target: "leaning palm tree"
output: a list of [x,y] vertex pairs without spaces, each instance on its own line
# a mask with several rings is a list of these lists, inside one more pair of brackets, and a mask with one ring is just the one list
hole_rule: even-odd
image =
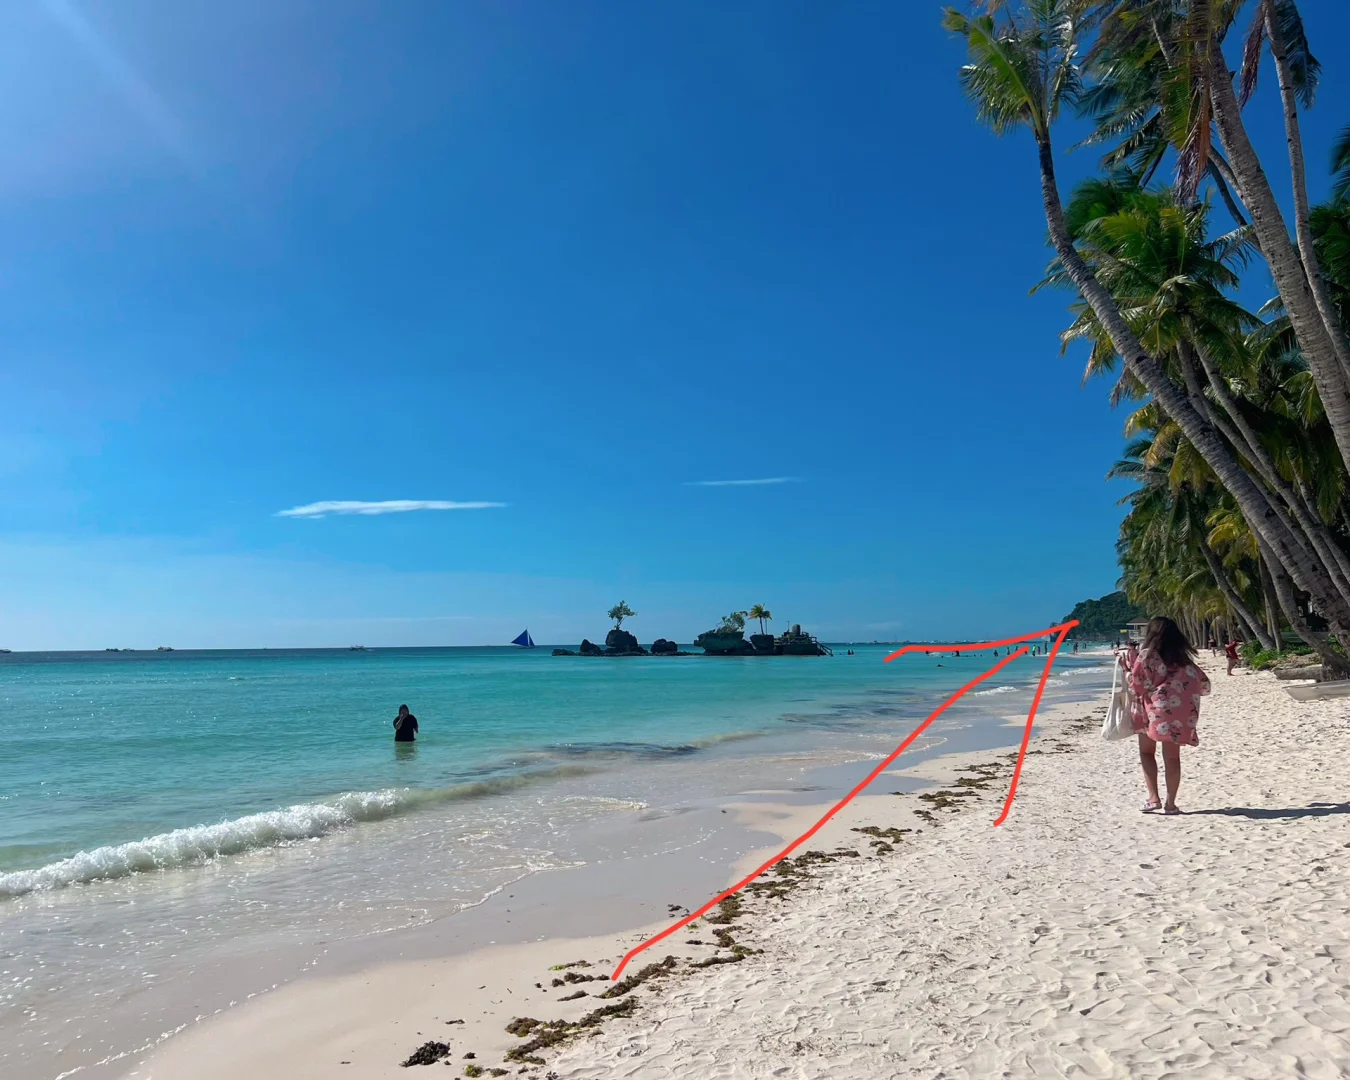
[[765,625],[766,621],[772,621],[773,617],[771,612],[761,604],[757,604],[752,606],[746,614],[748,618],[759,620],[761,636],[766,633]]
[[[1024,0],[999,4],[1001,14],[969,16],[948,8],[944,25],[967,39],[970,61],[961,71],[961,82],[979,117],[999,134],[1021,129],[1030,131],[1038,151],[1042,199],[1050,237],[1064,271],[1091,310],[1128,372],[1152,398],[1152,403],[1174,423],[1232,497],[1278,561],[1336,629],[1338,638],[1350,642],[1350,587],[1343,592],[1332,570],[1299,529],[1272,505],[1272,496],[1249,475],[1230,442],[1193,391],[1174,382],[1166,364],[1143,344],[1121,308],[1078,247],[1067,224],[1055,174],[1052,128],[1063,106],[1079,101],[1083,88],[1079,67],[1079,38],[1084,19],[1095,5],[1083,0]],[[1347,408],[1347,431],[1350,435],[1350,412]]]

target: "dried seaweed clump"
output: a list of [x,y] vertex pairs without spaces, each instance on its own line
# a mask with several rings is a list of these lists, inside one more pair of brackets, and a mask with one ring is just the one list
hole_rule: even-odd
[[594,981],[600,981],[606,978],[602,975],[583,975],[574,971],[566,971],[562,978],[553,978],[550,985],[555,988],[570,984]]
[[718,911],[714,914],[704,915],[704,922],[711,924],[729,924],[741,915],[743,902],[740,893],[735,893],[723,899],[718,906]]
[[690,967],[701,969],[719,965],[739,962],[748,956],[754,955],[759,951],[743,945],[731,944],[729,955],[715,955],[691,964]]
[[406,1059],[399,1064],[404,1067],[435,1064],[450,1053],[451,1047],[446,1043],[432,1040],[423,1044]]
[[[541,1065],[545,1063],[535,1052],[558,1044],[587,1029],[596,1027],[606,1019],[631,1015],[636,1009],[636,999],[630,999],[596,1009],[574,1022],[557,1020],[548,1022],[532,1021],[533,1026],[526,1029],[535,1036],[527,1042],[512,1048],[506,1055],[507,1060],[528,1064]],[[513,1020],[506,1030],[510,1031],[521,1021]]]
[[600,998],[616,998],[626,995],[643,983],[653,978],[666,975],[673,970],[677,962],[675,957],[669,955],[662,961],[647,965],[634,974],[626,977],[612,986],[608,990],[596,996]]

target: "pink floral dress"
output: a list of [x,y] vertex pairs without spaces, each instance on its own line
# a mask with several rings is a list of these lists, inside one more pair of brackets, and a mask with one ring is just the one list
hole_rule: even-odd
[[1205,673],[1192,663],[1170,668],[1152,650],[1143,650],[1128,673],[1127,682],[1133,696],[1133,729],[1157,742],[1170,742],[1180,745],[1199,746],[1197,727],[1200,698],[1210,693],[1211,685]]

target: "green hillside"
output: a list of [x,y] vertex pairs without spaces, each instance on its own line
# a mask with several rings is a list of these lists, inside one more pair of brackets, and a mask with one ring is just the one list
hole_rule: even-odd
[[1115,592],[1098,599],[1090,599],[1079,602],[1065,619],[1077,619],[1080,625],[1071,632],[1070,636],[1082,639],[1112,641],[1117,640],[1121,629],[1130,621],[1146,617],[1146,613],[1129,602],[1124,592]]

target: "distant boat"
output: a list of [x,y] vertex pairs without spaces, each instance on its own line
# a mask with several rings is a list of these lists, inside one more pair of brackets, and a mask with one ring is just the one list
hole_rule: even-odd
[[170,652],[174,651],[174,647],[165,646],[161,646],[156,649],[157,652]]
[[363,645],[354,645],[348,647],[350,651],[368,651],[367,647]]
[[530,635],[527,628],[516,638],[511,643],[511,644],[527,648],[536,648],[535,644]]

